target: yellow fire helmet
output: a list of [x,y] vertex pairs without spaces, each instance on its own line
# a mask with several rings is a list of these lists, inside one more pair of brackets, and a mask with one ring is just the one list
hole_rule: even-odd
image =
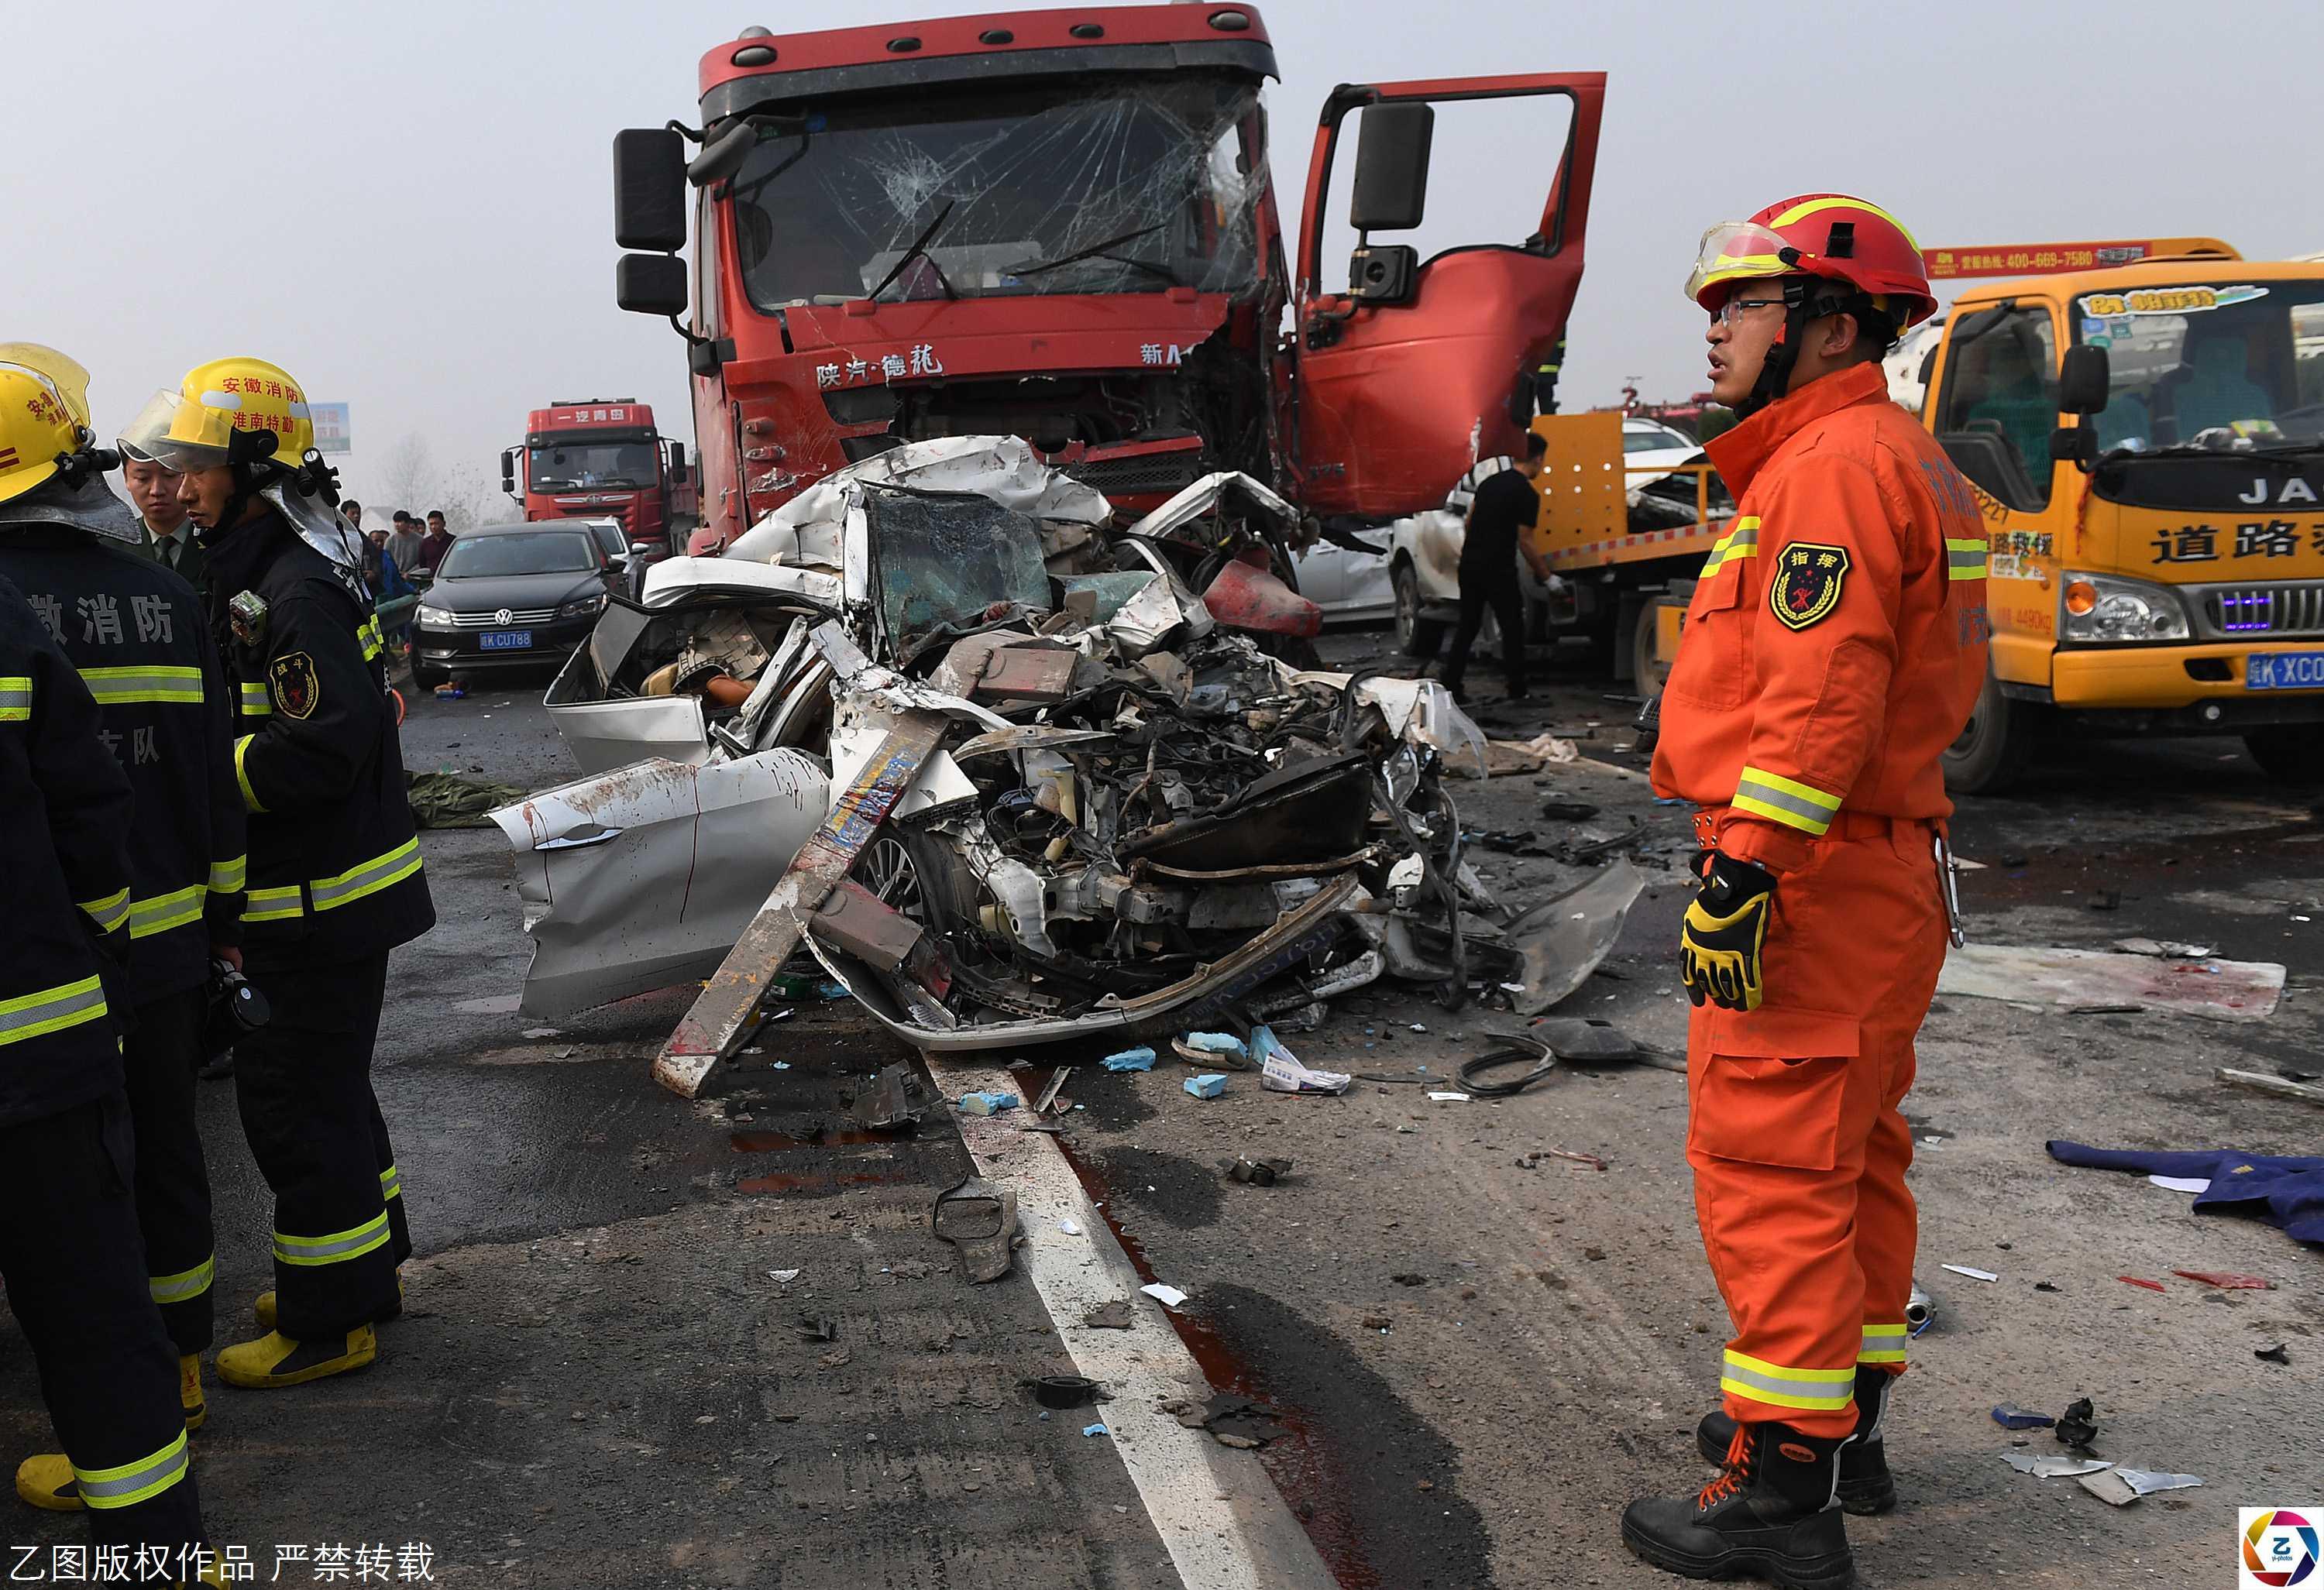
[[28,343],[0,344],[0,503],[12,500],[42,485],[57,473],[59,458],[82,451],[88,440],[87,370],[52,348]]
[[178,389],[157,391],[118,439],[124,453],[176,470],[274,461],[287,470],[297,470],[300,457],[314,446],[313,427],[305,392],[280,366],[243,355],[209,362],[189,371]]

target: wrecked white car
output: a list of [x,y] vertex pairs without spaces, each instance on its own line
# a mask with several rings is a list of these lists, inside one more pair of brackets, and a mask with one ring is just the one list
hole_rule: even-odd
[[[1460,859],[1460,824],[1439,774],[1447,755],[1482,752],[1482,736],[1435,684],[1302,671],[1276,651],[1318,616],[1274,571],[1296,517],[1275,493],[1240,475],[1209,478],[1127,531],[1111,534],[1103,498],[1047,470],[1014,440],[958,438],[903,447],[828,479],[737,541],[726,558],[660,565],[641,608],[609,617],[552,710],[584,762],[651,743],[665,758],[585,779],[494,814],[514,846],[536,955],[523,1008],[545,1014],[694,975],[753,920],[738,900],[786,881],[813,955],[886,1026],[923,1050],[974,1050],[1122,1033],[1148,1034],[1304,1008],[1394,970],[1464,998],[1473,979],[1520,985],[1544,1006],[1582,976],[1545,938],[1611,940],[1602,909],[1579,935],[1565,914],[1511,921]],[[908,783],[866,801],[905,723],[914,725]],[[698,717],[654,717],[701,680],[721,682],[687,697]],[[591,887],[558,875],[606,851]],[[1610,879],[1614,930],[1637,889]],[[719,979],[770,977],[777,968],[728,964]],[[693,895],[711,871],[715,910],[694,911]]]

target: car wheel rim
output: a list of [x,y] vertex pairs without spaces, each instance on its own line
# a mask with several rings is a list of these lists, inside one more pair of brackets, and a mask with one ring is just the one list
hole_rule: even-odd
[[888,835],[876,841],[866,855],[858,874],[860,883],[885,905],[916,922],[925,923],[927,914],[923,887],[911,858],[899,840]]

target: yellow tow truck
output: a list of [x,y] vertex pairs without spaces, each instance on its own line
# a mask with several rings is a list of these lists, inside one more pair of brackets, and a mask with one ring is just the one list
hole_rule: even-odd
[[[2250,262],[2218,239],[2184,238],[1927,250],[1932,280],[2008,275],[1969,288],[1891,363],[1892,381],[1974,486],[1990,536],[1991,676],[1970,723],[1944,758],[1949,785],[1969,794],[2005,788],[2038,748],[2074,735],[2238,734],[2268,775],[2292,783],[2324,783],[2324,262]],[[1705,481],[1693,524],[1641,532],[1622,522],[1619,442],[1600,437],[1602,416],[1536,420],[1550,443],[1539,545],[1562,578],[1618,615],[1616,654],[1651,692],[1674,653],[1692,569],[1722,530]]]

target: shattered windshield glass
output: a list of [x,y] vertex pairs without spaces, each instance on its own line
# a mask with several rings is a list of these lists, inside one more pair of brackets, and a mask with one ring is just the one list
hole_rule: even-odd
[[882,625],[897,645],[945,629],[973,627],[997,604],[1014,604],[1041,611],[1049,608],[1049,588],[1037,520],[978,495],[914,492],[884,487],[867,492],[864,503]]
[[1256,280],[1257,201],[1267,178],[1256,149],[1256,87],[1232,79],[1175,74],[1108,83],[1102,93],[1074,85],[957,94],[809,112],[804,132],[769,127],[733,182],[734,218],[743,282],[759,308],[879,296],[882,301],[1042,294],[1157,292],[1177,286],[1232,292]]

